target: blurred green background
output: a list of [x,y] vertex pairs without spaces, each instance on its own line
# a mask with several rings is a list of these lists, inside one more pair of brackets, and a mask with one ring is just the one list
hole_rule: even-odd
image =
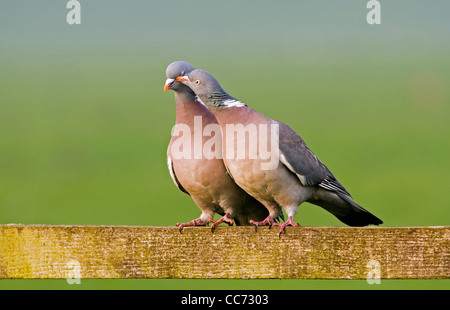
[[[224,3],[208,1],[81,1],[81,25],[67,25],[66,1],[35,1],[1,1],[0,6],[0,223],[102,225],[171,225],[198,217],[200,212],[191,200],[174,186],[166,167],[166,150],[175,118],[175,104],[172,92],[162,93],[166,66],[174,60],[185,60],[214,74],[227,91],[256,110],[288,124],[302,136],[310,147],[352,194],[356,201],[382,219],[386,226],[412,226],[449,225],[450,91],[450,1],[381,1],[381,25],[367,25],[367,1],[228,1]],[[381,285],[368,285],[366,281],[296,280],[83,280],[81,285],[68,285],[65,280],[0,280],[0,288],[115,289],[119,288],[150,289],[279,289],[340,288],[381,289],[450,288],[450,280],[418,281],[383,280]],[[305,226],[342,226],[340,222],[327,212],[315,206],[303,204],[295,219]]]

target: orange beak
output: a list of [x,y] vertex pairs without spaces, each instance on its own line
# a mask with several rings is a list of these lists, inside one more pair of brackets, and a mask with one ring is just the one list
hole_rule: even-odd
[[189,80],[187,76],[178,76],[176,79],[176,81],[181,82],[188,82]]
[[164,88],[164,92],[165,92],[169,89],[170,89],[173,84],[175,81],[175,79],[172,79],[168,78],[165,83]]

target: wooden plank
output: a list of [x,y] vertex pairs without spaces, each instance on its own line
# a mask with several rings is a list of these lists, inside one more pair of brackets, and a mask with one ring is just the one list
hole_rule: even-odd
[[364,279],[375,276],[384,279],[441,279],[450,277],[450,264],[449,247],[450,227],[372,227],[362,228],[340,227],[288,227],[287,232],[278,238],[278,230],[260,227],[256,233],[253,227],[218,227],[213,234],[208,227],[185,228],[183,235],[174,227],[81,226],[10,225],[0,225],[0,278],[215,278],[243,278],[340,279]]

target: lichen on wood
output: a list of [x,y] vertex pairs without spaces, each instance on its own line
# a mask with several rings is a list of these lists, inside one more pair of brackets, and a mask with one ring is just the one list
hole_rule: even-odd
[[366,279],[371,271],[370,262],[377,262],[379,275],[382,279],[435,278],[450,278],[450,262],[449,247],[450,227],[368,227],[364,228],[342,227],[288,227],[285,234],[278,238],[277,230],[261,226],[256,233],[253,227],[218,227],[213,234],[208,227],[187,227],[181,235],[177,227],[86,226],[9,225],[0,225],[0,278],[71,278],[75,271],[82,278],[216,278],[239,279],[262,278],[299,279]]

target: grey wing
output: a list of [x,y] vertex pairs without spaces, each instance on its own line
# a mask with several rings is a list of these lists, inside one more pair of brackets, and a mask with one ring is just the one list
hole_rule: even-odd
[[305,186],[319,186],[325,189],[343,194],[351,197],[350,193],[339,183],[330,171],[315,155],[308,147],[302,138],[291,128],[282,122],[276,121],[279,125],[279,138],[280,160],[290,171],[297,175],[301,183]]
[[176,176],[173,166],[173,162],[170,156],[168,154],[167,159],[167,163],[170,175],[172,179],[175,184],[181,191],[190,196],[190,195],[187,191],[181,184]]

